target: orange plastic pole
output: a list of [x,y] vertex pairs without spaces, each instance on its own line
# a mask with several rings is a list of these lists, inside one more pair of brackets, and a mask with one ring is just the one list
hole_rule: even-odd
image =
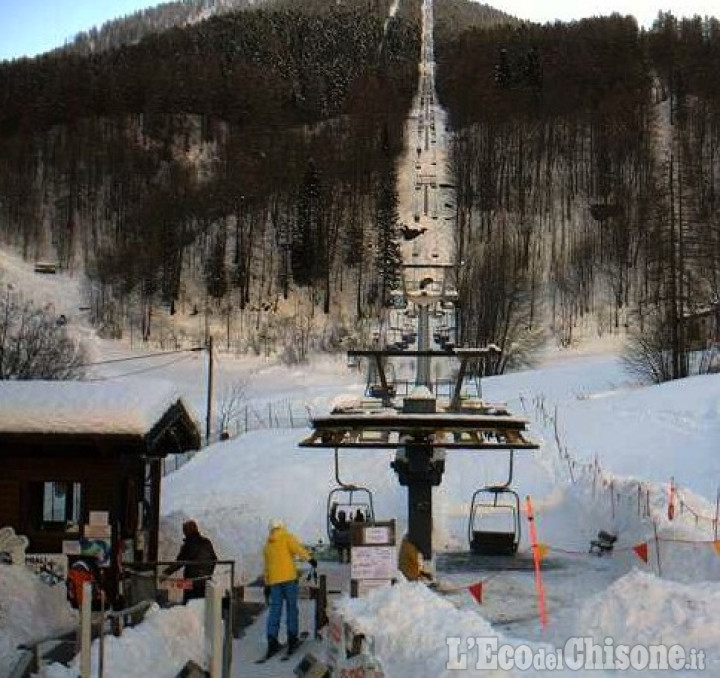
[[547,628],[547,619],[545,595],[540,566],[541,561],[537,536],[537,532],[534,520],[534,514],[530,496],[526,495],[526,515],[529,525],[529,531],[534,563],[536,589],[538,596],[538,606],[540,622],[543,629]]
[[674,478],[671,476],[669,488],[668,503],[668,520],[671,521],[674,519],[675,513],[675,493]]

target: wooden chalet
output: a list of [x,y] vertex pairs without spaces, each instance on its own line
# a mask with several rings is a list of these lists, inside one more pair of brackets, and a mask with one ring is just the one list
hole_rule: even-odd
[[10,526],[29,539],[28,554],[79,553],[82,544],[106,542],[110,555],[106,564],[111,572],[120,561],[154,561],[157,557],[162,459],[169,455],[200,448],[200,433],[194,418],[169,382],[121,382],[0,381],[0,461],[3,471],[0,481],[0,526]]

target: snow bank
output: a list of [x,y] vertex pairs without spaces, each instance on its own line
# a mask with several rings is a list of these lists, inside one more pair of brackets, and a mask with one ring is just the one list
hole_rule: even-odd
[[633,644],[680,644],[686,649],[694,648],[704,650],[708,675],[720,675],[720,619],[716,611],[720,608],[720,583],[707,583],[703,586],[689,585],[660,579],[652,574],[636,570],[620,578],[606,589],[585,602],[579,610],[575,622],[577,634],[592,636],[596,642],[603,643],[606,637],[611,637],[616,643]]
[[[204,600],[192,600],[188,605],[162,610],[155,606],[149,610],[143,622],[135,627],[126,629],[120,637],[105,636],[104,661],[106,673],[114,678],[136,678],[140,676],[151,676],[155,678],[174,678],[190,659],[202,665],[204,654]],[[78,675],[79,657],[68,667],[56,664],[46,667],[37,678],[74,678]],[[99,644],[97,640],[92,644],[92,673],[97,674]]]
[[63,583],[52,586],[48,586],[24,566],[0,564],[0,657],[13,650],[17,645],[40,640],[60,632],[71,630],[76,625],[76,615],[66,601],[66,589]]

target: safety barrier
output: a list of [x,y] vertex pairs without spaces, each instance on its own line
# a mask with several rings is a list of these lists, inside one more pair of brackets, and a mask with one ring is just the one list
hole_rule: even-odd
[[[560,463],[566,467],[570,481],[575,484],[581,479],[587,480],[588,473],[593,499],[606,495],[611,519],[615,518],[620,506],[632,503],[640,520],[652,522],[656,527],[666,517],[669,522],[683,516],[689,516],[695,527],[708,531],[708,538],[697,543],[713,543],[718,541],[720,524],[720,486],[717,492],[715,504],[715,512],[711,514],[692,505],[687,498],[686,491],[678,486],[674,477],[669,478],[666,492],[664,488],[660,489],[657,483],[632,481],[625,481],[603,468],[596,455],[592,463],[578,461],[562,441],[557,405],[549,413],[544,396],[533,397],[532,406],[536,418],[546,429],[551,427]],[[526,413],[531,409],[521,396],[521,405]]]

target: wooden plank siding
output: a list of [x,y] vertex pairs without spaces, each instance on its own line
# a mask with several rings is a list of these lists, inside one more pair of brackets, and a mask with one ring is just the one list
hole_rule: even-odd
[[[112,601],[117,597],[120,558],[129,554],[132,560],[156,561],[157,557],[162,459],[170,454],[184,453],[200,446],[199,429],[179,399],[168,406],[157,420],[123,433],[101,423],[96,432],[84,425],[82,408],[73,413],[75,418],[53,420],[49,414],[46,427],[41,414],[48,411],[48,402],[39,402],[37,412],[30,412],[26,422],[20,417],[6,417],[0,427],[0,465],[3,470],[0,486],[0,527],[9,526],[29,539],[28,553],[63,553],[63,541],[79,541],[83,536],[92,511],[107,512],[111,531],[111,546],[114,552],[107,568],[102,568],[105,589]],[[77,483],[80,487],[79,506],[67,488],[54,487],[57,493],[53,500],[53,513],[44,504],[48,483]],[[47,382],[48,391],[57,388],[60,396],[65,385]],[[119,394],[117,398],[120,420],[125,400]],[[10,395],[14,385],[0,383]]]
[[[142,498],[144,464],[141,459],[121,456],[108,450],[88,455],[89,449],[80,454],[64,454],[32,447],[26,449],[15,447],[11,464],[5,464],[4,480],[0,502],[0,525],[13,525],[18,533],[27,535],[30,540],[28,552],[44,553],[61,551],[63,540],[79,539],[80,532],[49,531],[38,528],[40,506],[34,505],[37,501],[32,492],[32,484],[54,481],[76,482],[82,484],[81,516],[80,521],[81,525],[88,522],[90,511],[108,511],[114,539],[132,537],[137,525],[137,508],[136,501]],[[136,488],[134,506],[127,507],[127,492],[131,481]],[[0,458],[7,456],[0,451]],[[118,523],[121,530],[117,534]]]
[[20,488],[17,482],[13,480],[2,480],[0,483],[0,527],[6,525],[13,526],[19,524],[21,519],[20,498]]

